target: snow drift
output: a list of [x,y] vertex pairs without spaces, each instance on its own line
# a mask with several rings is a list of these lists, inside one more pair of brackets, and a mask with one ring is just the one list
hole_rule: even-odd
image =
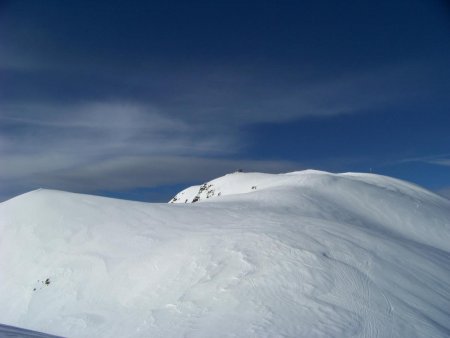
[[169,204],[150,204],[48,190],[33,191],[0,204],[0,323],[71,337],[208,337],[229,336],[252,337],[445,337],[450,335],[450,201],[412,184],[386,177],[368,174],[335,174],[313,171],[303,171],[285,174],[234,173],[179,193]]

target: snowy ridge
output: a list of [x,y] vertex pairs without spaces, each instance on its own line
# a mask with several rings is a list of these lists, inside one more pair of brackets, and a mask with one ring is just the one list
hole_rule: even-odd
[[[202,192],[199,185],[178,194],[174,204],[149,204],[47,190],[30,192],[0,204],[0,323],[71,337],[215,337],[228,336],[251,337],[449,337],[450,330],[450,201],[412,184],[383,176],[367,174],[333,174],[315,171],[304,171],[285,174],[235,173],[208,182]],[[192,202],[197,195],[199,203],[185,204],[185,200]]]
[[[193,186],[186,189],[177,194],[169,203],[193,203],[215,197],[247,193],[276,186],[287,184],[296,184],[297,182],[292,179],[296,172],[278,175],[261,173],[245,173],[238,171],[213,180],[198,186]],[[308,173],[321,173],[313,170],[307,170],[299,173],[305,174]]]

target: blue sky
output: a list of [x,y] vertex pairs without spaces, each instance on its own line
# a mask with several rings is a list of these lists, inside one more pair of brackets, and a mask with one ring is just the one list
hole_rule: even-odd
[[185,186],[201,183],[239,168],[249,171],[282,172],[312,168],[336,172],[357,171],[381,173],[411,181],[450,197],[450,7],[446,1],[223,1],[46,1],[3,1],[0,5],[0,200],[41,187],[150,201],[165,201]]

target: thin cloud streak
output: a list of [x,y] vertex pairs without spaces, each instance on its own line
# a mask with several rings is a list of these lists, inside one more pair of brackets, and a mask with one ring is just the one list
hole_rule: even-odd
[[440,160],[428,161],[428,163],[437,164],[437,165],[446,166],[450,166],[450,159],[444,159]]
[[446,153],[442,154],[439,154],[427,156],[419,157],[408,158],[397,162],[398,163],[419,162],[438,165],[446,166],[450,166],[450,153]]

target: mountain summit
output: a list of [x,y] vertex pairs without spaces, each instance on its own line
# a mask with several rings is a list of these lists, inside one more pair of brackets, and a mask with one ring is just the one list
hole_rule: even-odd
[[69,337],[267,337],[281,336],[292,337],[447,337],[450,332],[450,201],[410,183],[378,175],[353,173],[337,174],[308,170],[278,175],[237,172],[185,190],[176,195],[169,204],[151,204],[49,190],[37,190],[0,203],[0,323]]

